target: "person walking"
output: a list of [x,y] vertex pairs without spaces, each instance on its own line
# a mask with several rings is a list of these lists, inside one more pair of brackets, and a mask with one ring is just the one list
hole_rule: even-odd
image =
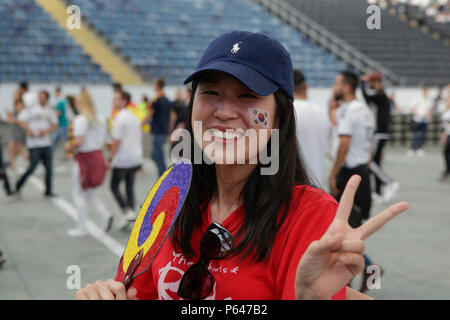
[[[173,103],[173,109],[176,115],[176,119],[173,128],[169,128],[170,132],[169,131],[170,135],[173,131],[173,130],[180,129],[184,129],[186,125],[187,112],[188,102],[186,96],[189,93],[185,90],[178,90],[176,95],[176,99]],[[179,142],[177,141],[171,141],[170,144],[171,150],[173,150],[174,146]]]
[[151,117],[151,133],[153,137],[153,142],[152,146],[151,157],[156,164],[159,176],[163,174],[167,167],[165,157],[164,146],[168,139],[168,135],[170,131],[170,125],[171,119],[175,120],[176,116],[173,110],[173,105],[164,94],[165,82],[161,77],[153,82],[153,86],[156,93],[156,97],[150,107],[147,115],[142,124],[146,124]]
[[[140,121],[127,107],[131,100],[131,95],[127,92],[123,91],[120,95],[120,97],[116,104],[118,108],[118,112],[113,122],[112,142],[110,151],[109,162],[112,169],[110,188],[123,214],[119,225],[122,229],[127,227],[136,216],[135,210],[135,204],[134,185],[136,173],[141,168],[143,161],[142,130]],[[126,196],[124,197],[119,189],[120,184],[123,180],[125,183]]]
[[[367,105],[357,100],[356,95],[356,91],[358,84],[358,78],[352,71],[343,71],[335,77],[333,88],[333,93],[336,100],[341,101],[337,109],[336,114],[337,153],[332,168],[329,179],[329,185],[331,194],[339,201],[341,200],[344,188],[353,175],[358,175],[362,178],[358,189],[355,195],[354,202],[349,218],[349,225],[354,228],[360,227],[365,220],[369,219],[372,204],[371,193],[370,172],[368,166],[371,154],[371,145],[375,128],[375,120],[373,114]],[[366,283],[368,276],[366,271],[368,266],[373,264],[366,254],[364,254],[364,268],[363,279],[360,291],[363,292],[367,290]]]
[[73,197],[77,212],[77,228],[68,230],[69,236],[76,237],[84,236],[88,234],[87,224],[88,204],[95,208],[102,218],[102,224],[101,228],[104,232],[108,232],[112,227],[113,217],[100,199],[95,194],[95,189],[101,186],[104,180],[106,173],[106,163],[103,154],[103,149],[105,144],[107,129],[106,124],[104,119],[96,113],[92,100],[88,98],[87,91],[76,97],[75,105],[79,114],[74,118],[73,125],[73,141],[66,143],[65,148],[66,152],[75,154],[75,159],[73,167]]
[[410,149],[407,154],[409,156],[415,155],[420,156],[424,156],[423,144],[425,144],[428,128],[428,123],[430,122],[432,114],[432,101],[429,95],[427,86],[423,86],[421,96],[415,99],[412,104],[413,124],[413,134]]
[[24,109],[24,104],[21,98],[14,101],[14,107],[13,111],[8,113],[7,117],[6,122],[11,125],[11,139],[8,145],[9,163],[9,170],[14,173],[15,167],[15,163],[16,157],[20,155],[28,160],[29,158],[29,154],[25,146],[26,140],[26,133],[24,129],[18,124],[18,116]]
[[[373,140],[372,155],[372,160],[369,164],[370,173],[375,177],[375,189],[372,193],[372,198],[376,204],[383,201],[389,201],[397,191],[400,185],[386,174],[381,168],[382,160],[384,157],[384,148],[389,140],[390,136],[391,110],[391,101],[387,95],[383,87],[381,73],[375,71],[370,74],[361,76],[361,90],[364,98],[368,106],[374,110],[376,122],[376,126]],[[383,192],[382,187],[385,187]]]
[[21,82],[18,89],[19,95],[22,100],[23,100],[25,108],[27,109],[27,108],[35,106],[39,101],[39,95],[37,92],[29,90],[29,87],[27,82]]
[[69,130],[69,125],[71,112],[70,111],[69,102],[67,98],[61,97],[61,89],[58,87],[55,91],[58,95],[55,108],[58,118],[58,128],[55,133],[53,138],[52,145],[52,154],[57,147],[60,140],[64,146],[68,140]]
[[326,156],[326,151],[330,134],[330,121],[326,107],[321,107],[307,98],[307,84],[306,79],[300,70],[294,70],[294,106],[296,114],[296,130],[298,142],[301,147],[301,154],[311,175],[317,180],[319,186],[323,185],[324,181],[324,168]]
[[58,122],[56,113],[49,105],[49,92],[42,90],[39,94],[39,103],[25,109],[18,115],[18,124],[27,132],[26,143],[30,157],[30,163],[28,168],[16,184],[16,192],[20,194],[21,189],[29,177],[34,171],[41,160],[45,168],[45,196],[50,197],[54,196],[52,189],[52,172],[51,133],[58,128]]

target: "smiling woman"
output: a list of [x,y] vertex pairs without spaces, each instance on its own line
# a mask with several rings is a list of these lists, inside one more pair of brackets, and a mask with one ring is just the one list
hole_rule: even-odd
[[[193,82],[186,129],[194,139],[190,139],[190,154],[201,153],[212,161],[193,164],[191,185],[171,232],[171,236],[165,241],[147,272],[136,278],[128,291],[117,281],[111,280],[90,285],[76,293],[78,298],[201,299],[335,299],[360,298],[345,285],[363,269],[364,240],[396,215],[407,209],[407,203],[397,204],[376,216],[357,229],[352,229],[347,223],[360,178],[355,176],[349,181],[339,205],[330,195],[314,187],[302,161],[296,136],[293,102],[293,70],[291,60],[286,50],[278,41],[259,33],[236,31],[221,36],[214,40],[205,51],[196,70],[184,83]],[[264,150],[279,160],[279,167],[271,174],[262,174],[261,170],[269,166],[262,161]],[[259,133],[256,148],[250,148],[249,141],[238,149],[239,141],[245,141],[248,130]],[[219,147],[210,152],[210,144]],[[272,142],[277,134],[277,144]],[[195,130],[199,122],[201,130]],[[224,158],[232,161],[223,163]]]
[[[267,258],[280,225],[284,222],[286,213],[278,214],[284,202],[291,197],[293,185],[313,185],[303,165],[295,136],[295,121],[291,99],[282,91],[278,89],[272,94],[263,96],[256,93],[235,77],[222,71],[206,70],[194,80],[191,102],[189,106],[187,130],[196,138],[191,148],[199,148],[212,159],[213,164],[203,163],[194,165],[193,178],[188,202],[182,210],[180,219],[176,222],[181,229],[181,239],[174,238],[185,254],[193,253],[190,243],[192,232],[202,221],[201,205],[212,205],[211,219],[223,223],[227,216],[242,205],[246,213],[246,218],[238,232],[242,239],[235,249],[234,254],[244,253],[242,260],[252,254],[256,260]],[[223,140],[219,134],[225,130],[244,131],[254,130],[258,133],[263,132],[266,136],[258,135],[258,144],[244,143],[245,148],[237,148],[239,142],[234,143],[236,150],[231,156],[242,157],[246,160],[244,164],[237,162],[221,162],[221,148],[214,148],[216,154],[210,154],[211,143],[200,138],[213,130],[213,139],[215,147],[224,145]],[[269,120],[269,129],[279,129],[279,143],[273,148],[270,138],[271,131],[252,123],[249,113],[249,109],[261,109],[275,116]],[[264,149],[274,158],[278,158],[280,162],[278,171],[274,174],[268,175],[261,174],[261,170],[264,165],[259,161],[253,164],[249,159],[259,156]],[[192,125],[197,121],[202,123],[203,131],[197,134]],[[218,199],[218,195],[226,195],[225,199]],[[230,156],[225,149],[225,157]],[[263,139],[266,143],[261,143]]]
[[[201,123],[203,131],[194,130],[195,141],[199,144],[206,155],[215,164],[240,164],[251,163],[256,164],[258,154],[265,148],[273,130],[278,130],[273,125],[277,125],[268,114],[275,114],[276,104],[274,95],[261,96],[256,94],[234,77],[223,72],[215,71],[209,71],[203,73],[198,82],[198,86],[195,91],[192,112],[192,121]],[[253,111],[257,111],[264,117],[263,122],[258,121],[254,122]]]

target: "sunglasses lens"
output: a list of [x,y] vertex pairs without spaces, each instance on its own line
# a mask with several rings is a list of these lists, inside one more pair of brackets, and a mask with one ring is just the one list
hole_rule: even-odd
[[214,283],[214,278],[208,269],[209,259],[219,259],[223,258],[229,254],[233,247],[233,239],[231,234],[219,224],[213,223],[206,231],[201,239],[200,248],[200,252],[201,256],[198,263],[192,266],[186,271],[181,280],[178,291],[178,296],[185,299],[190,299],[197,300],[206,298],[212,290]]
[[212,289],[213,285],[213,280],[212,276],[208,270],[204,266],[200,264],[196,264],[187,270],[182,279],[179,288],[178,292],[178,296],[182,298],[197,300],[199,299],[203,299],[209,295]]
[[201,254],[206,257],[210,259],[220,259],[226,256],[230,252],[233,247],[233,239],[230,233],[225,229],[217,225],[213,225],[206,231],[202,239],[201,244]]

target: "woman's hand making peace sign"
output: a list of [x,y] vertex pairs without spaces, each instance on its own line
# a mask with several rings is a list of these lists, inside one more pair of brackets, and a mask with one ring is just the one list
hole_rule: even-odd
[[348,182],[344,190],[335,218],[321,239],[311,243],[300,260],[297,270],[295,286],[297,299],[329,299],[350,282],[349,281],[364,270],[364,261],[363,254],[365,246],[363,241],[384,226],[388,221],[409,208],[408,203],[402,202],[396,203],[372,218],[358,228],[353,228],[347,223],[353,206],[355,194],[361,180],[360,176],[354,175]]

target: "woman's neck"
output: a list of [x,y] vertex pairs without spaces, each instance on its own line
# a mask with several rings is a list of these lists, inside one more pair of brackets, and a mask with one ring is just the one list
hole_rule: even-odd
[[241,197],[241,192],[251,173],[257,165],[230,165],[224,166],[220,165],[216,165],[216,172],[217,192],[212,197],[210,205],[211,221],[221,223],[234,211],[243,204],[243,199]]

